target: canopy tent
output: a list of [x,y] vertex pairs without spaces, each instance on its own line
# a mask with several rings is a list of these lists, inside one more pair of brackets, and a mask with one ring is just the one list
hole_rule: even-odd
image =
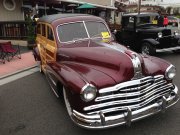
[[76,8],[78,9],[91,9],[96,8],[96,7],[90,4],[84,3],[86,4],[84,4],[80,6]]

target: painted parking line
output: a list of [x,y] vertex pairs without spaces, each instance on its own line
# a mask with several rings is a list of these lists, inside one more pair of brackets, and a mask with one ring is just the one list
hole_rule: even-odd
[[38,67],[34,67],[36,68],[32,68],[28,70],[26,70],[24,71],[10,76],[0,79],[0,86],[11,82],[24,77],[32,74],[40,70],[39,69]]

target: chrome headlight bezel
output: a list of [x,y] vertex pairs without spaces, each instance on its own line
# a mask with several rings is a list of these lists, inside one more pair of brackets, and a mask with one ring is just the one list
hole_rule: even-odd
[[173,80],[173,79],[176,75],[176,70],[175,66],[171,65],[166,69],[165,76],[167,80],[172,80]]
[[158,34],[158,38],[162,38],[163,34],[162,36],[162,32],[159,32]]
[[180,34],[176,31],[174,31],[174,35],[176,36]]
[[86,84],[81,90],[81,91],[80,95],[82,100],[86,102],[93,101],[91,100],[95,99],[97,91],[96,87],[94,85],[90,84]]

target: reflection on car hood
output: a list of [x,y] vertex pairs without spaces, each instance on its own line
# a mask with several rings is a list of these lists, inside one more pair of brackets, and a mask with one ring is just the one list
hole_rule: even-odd
[[64,64],[77,72],[82,75],[82,76],[87,82],[92,83],[98,87],[105,87],[102,85],[111,85],[125,81],[132,79],[132,78],[134,74],[134,70],[132,62],[128,53],[126,52],[128,52],[127,48],[124,47],[119,44],[113,42],[105,43],[106,42],[87,40],[89,41],[83,41],[65,45],[58,50],[58,56],[57,56],[59,63]]

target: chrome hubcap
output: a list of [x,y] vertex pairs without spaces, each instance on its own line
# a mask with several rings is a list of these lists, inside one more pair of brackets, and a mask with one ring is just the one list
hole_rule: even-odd
[[150,50],[148,46],[143,46],[142,49],[142,54],[148,54],[149,55],[150,54]]

